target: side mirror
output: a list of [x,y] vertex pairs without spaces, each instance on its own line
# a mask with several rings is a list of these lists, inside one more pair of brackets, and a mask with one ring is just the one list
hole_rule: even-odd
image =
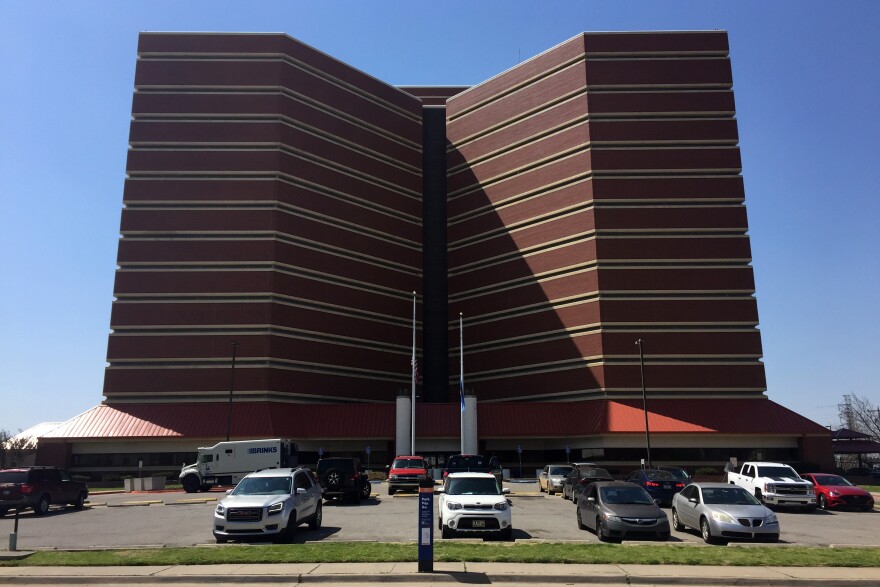
[[692,503],[697,504],[699,503],[698,499],[695,497],[690,497],[688,501]]
[[659,507],[661,505],[662,501],[658,498],[653,500],[655,504]]
[[597,502],[596,501],[596,498],[592,496],[588,497],[587,496],[587,501],[593,503]]
[[306,489],[304,488],[298,488],[295,490],[295,494],[298,495],[303,495],[307,493]]
[[392,465],[386,465],[386,470],[390,470],[391,466]]

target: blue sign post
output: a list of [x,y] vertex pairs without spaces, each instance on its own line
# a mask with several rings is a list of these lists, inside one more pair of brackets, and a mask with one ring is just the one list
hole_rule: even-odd
[[433,504],[434,484],[432,479],[422,479],[419,483],[418,528],[418,572],[433,572]]

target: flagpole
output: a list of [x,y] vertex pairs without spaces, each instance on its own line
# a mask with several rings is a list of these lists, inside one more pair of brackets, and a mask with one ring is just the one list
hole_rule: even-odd
[[461,412],[460,416],[461,424],[460,423],[461,431],[461,454],[465,454],[464,423],[465,416],[464,391],[463,366],[463,314],[460,312],[460,392]]
[[412,329],[412,353],[411,364],[412,368],[411,385],[411,450],[410,454],[415,456],[415,434],[416,394],[416,374],[417,370],[416,363],[416,292],[413,290],[413,306]]

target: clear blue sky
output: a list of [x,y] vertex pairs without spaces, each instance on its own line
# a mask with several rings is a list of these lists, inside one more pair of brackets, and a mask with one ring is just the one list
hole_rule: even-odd
[[769,398],[826,425],[838,423],[836,405],[846,393],[855,393],[880,403],[878,387],[880,256],[878,170],[880,166],[880,64],[880,2],[707,1],[607,2],[567,1],[320,1],[254,2],[108,1],[43,2],[4,0],[0,3],[0,189],[2,228],[0,232],[0,428],[14,432],[44,421],[64,421],[101,402],[115,267],[138,31],[235,31],[284,32],[392,84],[451,85],[478,83],[583,31],[727,29],[729,34]]

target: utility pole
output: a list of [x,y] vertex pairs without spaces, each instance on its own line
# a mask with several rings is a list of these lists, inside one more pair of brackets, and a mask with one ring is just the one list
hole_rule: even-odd
[[646,389],[644,371],[644,362],[643,347],[644,341],[640,338],[635,343],[639,348],[639,355],[642,391],[643,399],[643,405],[645,425],[647,456],[647,468],[651,468],[651,450],[649,428]]

